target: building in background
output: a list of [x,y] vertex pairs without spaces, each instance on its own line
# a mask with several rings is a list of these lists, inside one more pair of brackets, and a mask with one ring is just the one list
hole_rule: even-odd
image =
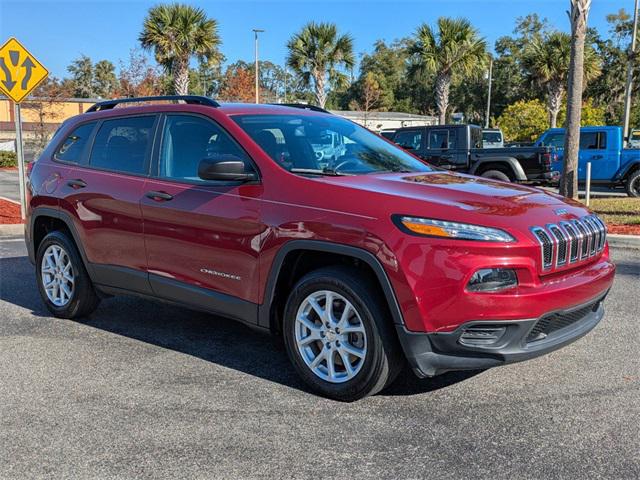
[[437,117],[413,114],[401,112],[387,112],[371,111],[367,112],[361,111],[343,111],[333,110],[331,113],[342,116],[363,126],[373,131],[378,132],[389,130],[393,130],[403,127],[436,125],[438,120]]

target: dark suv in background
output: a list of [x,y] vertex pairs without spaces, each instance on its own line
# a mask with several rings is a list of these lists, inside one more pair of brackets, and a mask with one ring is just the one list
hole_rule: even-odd
[[[605,224],[581,204],[533,188],[438,170],[390,142],[345,119],[312,107],[224,104],[202,97],[183,96],[106,101],[65,122],[29,173],[28,214],[24,232],[30,259],[36,266],[38,289],[48,309],[59,318],[77,318],[91,314],[105,296],[133,293],[233,318],[257,329],[281,334],[293,365],[308,385],[321,394],[341,400],[354,400],[379,391],[392,382],[406,361],[421,378],[453,370],[482,369],[531,358],[562,347],[590,331],[603,318],[603,301],[613,281],[615,267],[609,259]],[[332,151],[327,155],[326,142],[331,138]]]

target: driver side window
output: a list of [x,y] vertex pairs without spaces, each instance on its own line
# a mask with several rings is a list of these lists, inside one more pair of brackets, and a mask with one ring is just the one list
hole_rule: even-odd
[[167,115],[163,131],[159,160],[159,176],[163,178],[178,179],[190,181],[202,181],[198,175],[198,166],[201,160],[207,159],[232,160],[242,160],[245,164],[245,170],[250,171],[252,167],[247,155],[225,131],[212,121],[201,117],[190,115]]

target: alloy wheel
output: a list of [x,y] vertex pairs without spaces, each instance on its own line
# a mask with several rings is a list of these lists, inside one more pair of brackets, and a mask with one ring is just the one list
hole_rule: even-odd
[[322,289],[307,296],[298,309],[295,324],[295,339],[298,351],[308,368],[319,378],[332,383],[343,383],[355,377],[361,370],[367,355],[367,337],[364,325],[360,316],[353,304],[336,292]]
[[41,281],[49,301],[57,307],[64,307],[71,299],[73,295],[75,278],[71,260],[67,252],[60,245],[49,245],[42,258],[41,269]]

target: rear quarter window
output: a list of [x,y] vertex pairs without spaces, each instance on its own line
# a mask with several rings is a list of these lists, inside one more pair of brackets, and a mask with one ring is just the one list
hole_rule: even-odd
[[58,147],[55,153],[55,158],[58,160],[71,163],[80,163],[85,150],[88,144],[88,141],[95,127],[96,122],[91,122],[82,125],[70,132]]

